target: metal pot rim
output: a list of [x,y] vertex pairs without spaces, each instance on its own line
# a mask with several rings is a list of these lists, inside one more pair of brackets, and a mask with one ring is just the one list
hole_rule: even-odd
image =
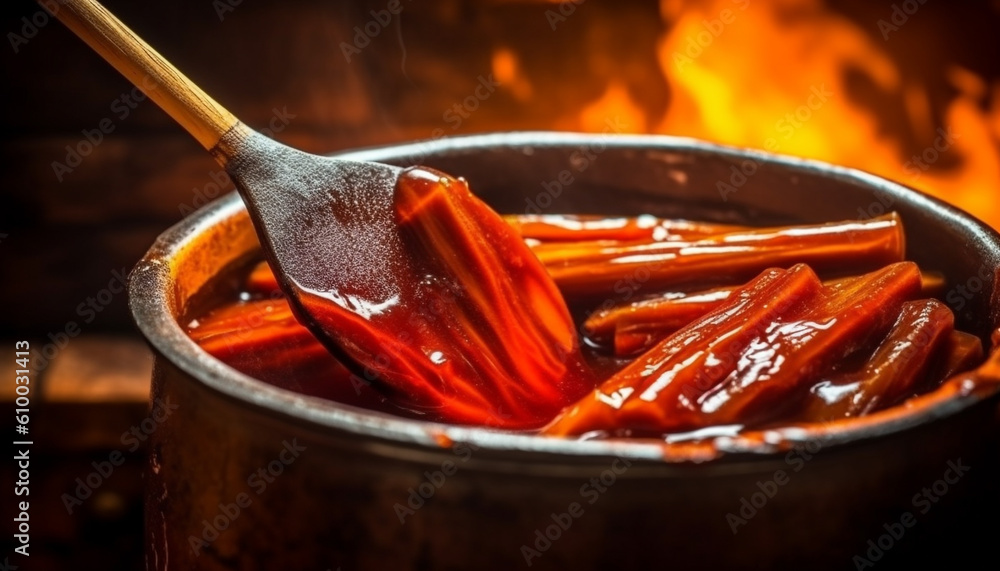
[[[371,440],[373,447],[386,444],[437,452],[455,442],[467,442],[498,453],[517,452],[520,461],[575,463],[612,457],[684,463],[745,457],[744,453],[771,460],[794,444],[815,443],[823,447],[867,440],[894,434],[956,413],[996,394],[998,390],[953,395],[920,410],[920,414],[901,414],[892,409],[823,430],[792,426],[784,429],[751,432],[739,437],[716,437],[711,452],[704,446],[645,440],[567,440],[472,427],[454,426],[401,418],[280,389],[232,369],[200,349],[185,333],[173,314],[176,259],[185,255],[197,235],[214,225],[233,219],[246,211],[239,196],[233,191],[198,210],[161,234],[130,275],[129,296],[134,322],[155,351],[200,383],[223,396],[272,413],[325,430],[334,430]],[[960,226],[973,240],[984,242],[1000,253],[1000,235],[966,213],[918,191],[868,173],[823,162],[713,144],[687,138],[653,135],[601,135],[549,132],[512,132],[455,137],[345,152],[335,156],[357,160],[387,161],[444,152],[477,153],[499,148],[577,147],[598,142],[609,147],[716,154],[736,160],[753,159],[793,170],[821,171],[826,176],[849,181],[933,210],[944,222]]]

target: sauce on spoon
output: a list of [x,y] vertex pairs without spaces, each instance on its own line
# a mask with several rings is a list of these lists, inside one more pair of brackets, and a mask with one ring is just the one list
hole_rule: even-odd
[[595,385],[594,377],[584,362],[571,316],[560,293],[542,265],[514,229],[470,192],[466,182],[427,168],[403,170],[396,185],[394,200],[395,221],[404,248],[380,268],[390,268],[392,274],[375,276],[380,284],[375,297],[333,288],[324,291],[290,283],[306,313],[299,319],[342,342],[330,350],[347,361],[364,367],[361,373],[399,406],[436,420],[518,429],[539,427]]

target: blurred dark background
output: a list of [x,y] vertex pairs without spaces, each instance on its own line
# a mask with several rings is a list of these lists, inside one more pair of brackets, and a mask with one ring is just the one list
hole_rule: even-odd
[[[997,2],[779,1],[548,2],[524,0],[401,0],[402,12],[383,27],[370,12],[383,10],[388,2],[189,0],[157,3],[108,0],[104,5],[247,124],[305,151],[320,152],[494,130],[540,129],[602,131],[614,120],[628,132],[662,132],[763,149],[768,138],[781,135],[781,152],[817,157],[882,173],[947,198],[996,226],[1000,221],[996,190],[1000,177],[1000,7]],[[209,155],[150,101],[141,99],[117,72],[32,1],[5,2],[0,27],[8,42],[0,51],[5,80],[0,185],[0,335],[6,348],[23,337],[41,350],[33,403],[37,463],[32,466],[32,568],[137,568],[141,559],[141,452],[126,454],[126,461],[89,500],[69,515],[61,497],[121,445],[120,436],[144,416],[150,356],[132,329],[119,281],[162,231],[230,187]],[[785,139],[780,121],[805,103],[811,88],[827,83],[837,96]],[[949,127],[961,142],[923,167],[912,163]],[[714,21],[731,20],[716,34]]]

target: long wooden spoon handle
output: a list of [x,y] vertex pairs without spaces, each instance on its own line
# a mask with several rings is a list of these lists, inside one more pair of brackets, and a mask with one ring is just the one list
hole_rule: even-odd
[[240,123],[237,118],[203,91],[101,5],[94,0],[60,0],[56,16],[61,21],[135,85],[142,90],[208,150],[213,150],[223,135]]

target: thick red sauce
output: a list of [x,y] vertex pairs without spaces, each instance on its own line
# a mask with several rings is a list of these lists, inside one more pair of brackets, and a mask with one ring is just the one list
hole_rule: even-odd
[[313,322],[310,330],[340,342],[332,348],[350,362],[357,363],[355,371],[398,407],[441,421],[519,429],[540,427],[595,385],[596,379],[585,363],[576,338],[574,324],[563,298],[541,263],[513,228],[470,192],[465,182],[428,169],[410,169],[401,174],[394,196],[395,222],[403,249],[390,263],[392,276],[379,276],[387,293],[368,298],[339,291],[297,291],[304,312]]
[[980,365],[983,352],[978,338],[955,330],[952,311],[931,297],[941,280],[905,261],[901,222],[894,214],[873,220],[778,228],[753,228],[643,217],[547,216],[498,217],[470,193],[465,183],[430,171],[411,171],[397,189],[397,221],[411,249],[398,266],[402,284],[397,302],[358,313],[357,302],[301,291],[302,303],[323,328],[334,328],[356,342],[345,352],[367,366],[349,371],[297,320],[265,263],[253,265],[236,296],[189,323],[188,332],[203,349],[236,369],[270,384],[309,395],[412,418],[522,430],[567,437],[659,437],[719,426],[754,427],[786,423],[828,423],[885,409],[940,386],[943,380]]

